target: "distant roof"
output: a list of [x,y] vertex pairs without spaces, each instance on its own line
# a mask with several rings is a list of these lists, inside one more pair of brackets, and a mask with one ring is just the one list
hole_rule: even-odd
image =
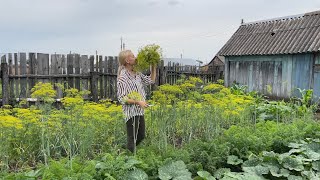
[[208,65],[213,63],[214,66],[224,66],[224,57],[222,56],[215,55],[217,56],[214,56],[212,60],[206,65]]
[[300,15],[290,16],[242,24],[238,29],[218,53],[219,55],[224,56],[251,55],[262,55],[285,54],[291,54],[311,52],[320,52],[320,11],[316,11]]
[[199,61],[198,63],[196,59],[186,58],[161,58],[165,61],[164,62],[165,67],[168,63],[169,62],[182,64],[180,65],[199,65]]

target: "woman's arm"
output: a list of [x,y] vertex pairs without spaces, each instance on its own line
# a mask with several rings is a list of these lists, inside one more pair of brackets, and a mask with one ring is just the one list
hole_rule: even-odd
[[151,84],[155,83],[157,74],[157,66],[150,66],[150,70],[151,72],[150,76],[147,76],[141,73],[140,74],[142,81],[145,86],[147,86]]
[[148,85],[153,84],[155,83],[156,75],[156,70],[157,70],[156,66],[150,66],[150,70],[151,72],[150,76],[145,75],[141,73],[140,74],[143,84],[147,86]]
[[153,66],[150,66],[151,75],[151,79],[154,83],[156,78],[156,74],[157,66],[156,65],[151,65]]
[[148,104],[144,101],[139,101],[131,99],[127,99],[127,103],[130,104],[134,104],[138,105],[143,108],[149,107],[148,106]]
[[124,79],[118,78],[117,83],[117,96],[118,100],[121,104],[125,104],[126,102],[126,85],[124,81],[122,80]]

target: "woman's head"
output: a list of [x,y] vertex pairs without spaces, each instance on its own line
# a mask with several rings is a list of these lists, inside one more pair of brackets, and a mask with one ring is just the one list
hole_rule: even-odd
[[124,66],[131,65],[131,66],[135,65],[136,61],[136,59],[134,55],[131,50],[124,50],[120,52],[119,55],[118,62],[119,60],[119,66]]
[[136,64],[136,59],[134,55],[131,50],[124,50],[120,52],[118,58],[119,65],[118,72],[118,78],[119,78],[121,70],[125,67],[128,66],[132,66]]

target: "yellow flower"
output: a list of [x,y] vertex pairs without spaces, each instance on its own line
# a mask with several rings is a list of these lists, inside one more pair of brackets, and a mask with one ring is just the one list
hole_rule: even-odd
[[83,104],[83,102],[84,102],[82,97],[65,97],[61,99],[61,101],[65,107],[70,107]]
[[203,88],[203,91],[208,92],[217,92],[223,89],[225,87],[219,84],[210,84],[206,86]]
[[138,101],[144,100],[143,99],[143,98],[141,94],[135,91],[132,92],[127,95],[128,100],[129,99],[132,99]]
[[185,83],[184,83],[180,85],[181,89],[186,91],[187,90],[195,88],[195,85],[187,82]]
[[189,77],[188,83],[189,82],[192,84],[200,83],[201,85],[203,83],[202,79],[201,79],[198,77]]
[[31,89],[32,94],[31,95],[32,98],[39,98],[37,99],[43,100],[47,102],[52,102],[55,100],[53,99],[56,95],[56,92],[53,87],[53,85],[49,83],[45,83],[39,82]]
[[13,116],[8,115],[6,116],[0,116],[0,127],[9,128],[21,129],[23,128],[22,123],[23,122],[19,119]]
[[41,112],[40,110],[32,109],[15,108],[14,111],[15,113],[16,111],[16,116],[23,121],[23,124],[29,124],[27,123],[36,124],[41,122],[39,121]]
[[202,109],[202,104],[200,103],[198,103],[193,106],[197,109]]

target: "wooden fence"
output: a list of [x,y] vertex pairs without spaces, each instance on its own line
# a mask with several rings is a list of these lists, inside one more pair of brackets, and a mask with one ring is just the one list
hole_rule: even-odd
[[[118,64],[117,57],[113,56],[92,55],[68,54],[67,55],[61,54],[25,53],[9,53],[1,57],[1,64],[2,104],[13,104],[21,99],[30,98],[31,90],[34,85],[38,82],[49,82],[53,84],[57,92],[57,99],[60,99],[64,97],[63,91],[55,84],[57,83],[61,84],[66,88],[75,88],[79,90],[89,90],[90,94],[86,98],[96,102],[100,99],[107,99],[116,100],[116,83]],[[181,75],[201,77],[205,82],[211,82],[220,78],[213,72],[200,72],[198,66],[180,66],[176,63],[169,63],[165,67],[162,60],[157,69],[157,76],[155,85],[151,89],[159,85],[167,83],[174,84]]]

